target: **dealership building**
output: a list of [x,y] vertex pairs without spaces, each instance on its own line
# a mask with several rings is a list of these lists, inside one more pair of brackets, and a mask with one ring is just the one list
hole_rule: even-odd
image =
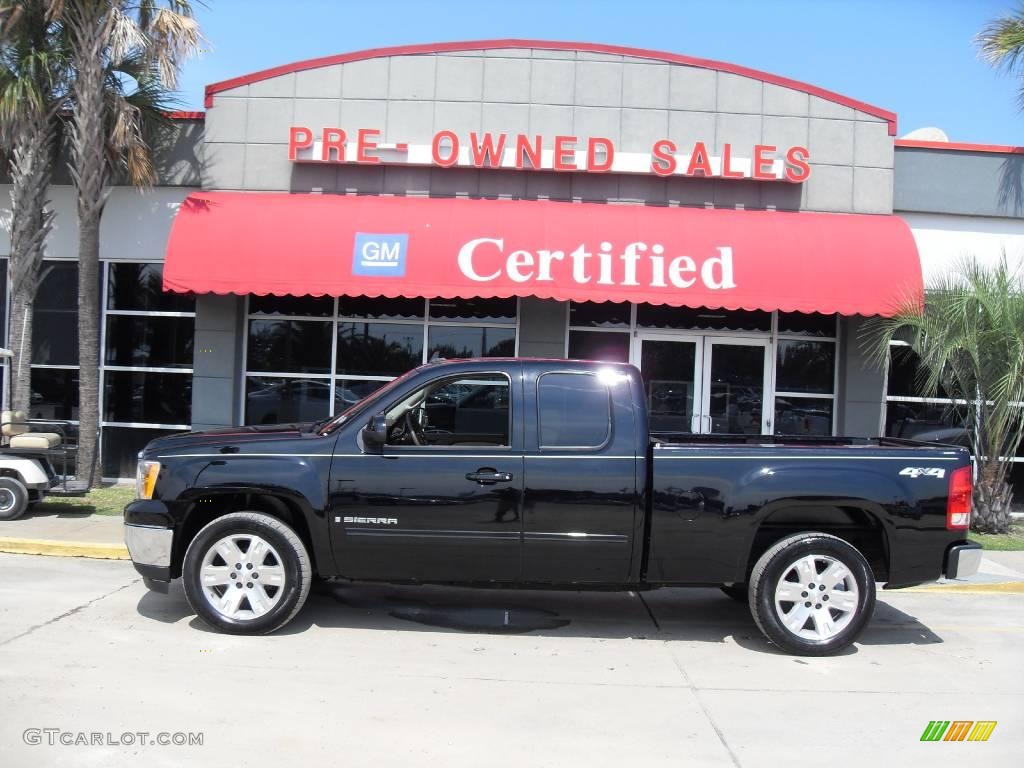
[[[137,451],[149,440],[172,431],[321,418],[339,412],[386,381],[434,357],[511,355],[632,361],[643,371],[654,428],[679,432],[938,437],[951,418],[947,402],[918,398],[909,359],[878,368],[865,352],[861,334],[867,317],[893,312],[966,256],[1024,265],[1024,149],[897,138],[897,114],[816,86],[731,64],[611,45],[502,40],[377,49],[288,64],[207,86],[205,112],[174,114],[174,129],[158,149],[159,185],[147,191],[114,186],[101,224],[102,294],[101,410],[103,476],[131,476]],[[50,194],[56,216],[35,311],[31,417],[77,420],[79,361],[77,347],[76,195],[64,168]],[[0,238],[0,257],[10,248],[7,230]],[[9,231],[9,202],[0,213]],[[1024,493],[1024,471],[1013,472]]]

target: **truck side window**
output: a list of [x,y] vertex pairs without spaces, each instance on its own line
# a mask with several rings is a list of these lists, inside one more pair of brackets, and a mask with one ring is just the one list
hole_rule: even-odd
[[503,374],[489,374],[461,376],[434,381],[413,393],[387,411],[388,445],[415,446],[472,446],[505,447],[510,446],[510,385],[508,377]]
[[608,387],[593,374],[559,373],[542,374],[538,381],[539,441],[541,447],[576,448],[595,448],[603,446],[609,439],[611,431],[611,402]]

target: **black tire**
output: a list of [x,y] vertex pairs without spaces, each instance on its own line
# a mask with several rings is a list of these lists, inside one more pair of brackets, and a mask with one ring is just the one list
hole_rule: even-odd
[[[306,547],[292,528],[276,518],[256,512],[236,512],[219,517],[202,528],[188,546],[182,569],[182,580],[188,602],[197,615],[214,628],[227,633],[255,635],[273,632],[288,623],[301,609],[307,598],[312,580],[311,562]],[[238,536],[244,542],[246,534],[256,535],[269,544],[278,556],[284,579],[281,597],[265,614],[248,618],[232,618],[219,611],[212,603],[201,583],[200,574],[204,560],[211,548],[227,536]],[[227,590],[235,589],[234,585],[228,583]]]
[[29,498],[27,489],[20,480],[10,477],[0,477],[0,521],[9,521],[17,519],[25,513],[29,505]]
[[[782,539],[764,553],[753,568],[750,581],[749,604],[754,619],[762,633],[780,649],[796,655],[823,656],[837,653],[855,641],[870,620],[874,609],[876,593],[873,573],[868,562],[858,550],[840,538],[820,532],[805,532]],[[806,586],[800,581],[787,580],[793,586],[795,601],[780,600],[776,606],[776,589],[787,589],[781,583],[787,575],[798,576],[797,562],[808,557],[815,558],[816,573],[806,577],[812,579]],[[838,562],[845,570],[844,583],[834,589],[812,580],[817,576],[826,576],[829,561]],[[778,611],[790,611],[793,616],[792,622],[799,622],[801,616],[808,616],[796,631],[787,627]],[[838,599],[852,607],[847,611],[832,609],[825,600],[830,593],[835,606]],[[821,625],[833,624],[842,627],[830,636],[820,632]],[[826,635],[823,640],[799,634]],[[856,595],[849,595],[851,580],[856,589]],[[798,603],[806,597],[809,602]]]
[[747,604],[749,599],[748,590],[748,585],[745,583],[738,583],[720,587],[721,591],[730,598],[740,603]]

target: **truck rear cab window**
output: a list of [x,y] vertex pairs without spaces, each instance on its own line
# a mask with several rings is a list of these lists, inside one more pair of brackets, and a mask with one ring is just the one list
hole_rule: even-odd
[[538,380],[538,399],[539,443],[541,448],[599,448],[607,443],[611,435],[611,404],[608,386],[595,375],[587,373],[545,373]]
[[410,395],[387,411],[388,445],[457,447],[464,446],[508,447],[510,443],[510,384],[507,376],[499,373],[486,373],[478,375],[467,375],[433,381]]

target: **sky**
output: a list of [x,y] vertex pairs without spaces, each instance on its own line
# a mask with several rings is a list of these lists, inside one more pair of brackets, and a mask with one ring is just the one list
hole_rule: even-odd
[[417,43],[514,37],[627,45],[725,61],[800,80],[898,113],[899,135],[930,125],[942,128],[953,142],[1024,145],[1024,114],[1017,109],[1018,80],[995,70],[979,58],[972,39],[988,21],[1010,11],[1016,4],[1007,0],[767,0],[476,0],[359,0],[292,0],[286,3],[263,0],[203,0],[195,12],[207,40],[200,55],[186,64],[180,81],[182,109],[202,110],[204,88],[207,84],[290,62],[377,47]]

